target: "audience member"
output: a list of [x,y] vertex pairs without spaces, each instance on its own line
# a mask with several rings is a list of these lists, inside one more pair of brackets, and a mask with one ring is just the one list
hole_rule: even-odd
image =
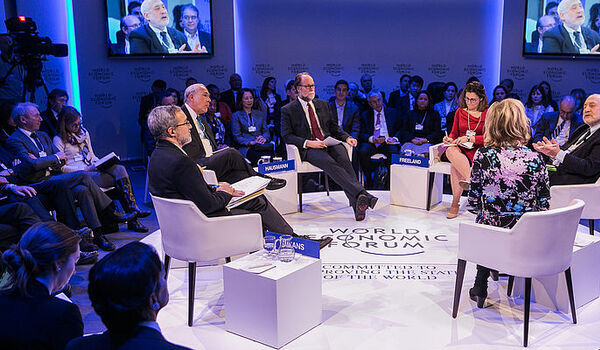
[[123,215],[117,211],[112,201],[93,181],[90,176],[83,172],[77,172],[59,175],[52,174],[60,173],[60,169],[66,160],[66,154],[58,151],[47,134],[38,130],[41,120],[39,111],[34,103],[20,103],[14,108],[12,116],[18,128],[7,140],[7,147],[20,161],[26,165],[23,169],[21,176],[26,183],[34,183],[47,180],[57,176],[62,180],[66,181],[78,203],[88,227],[94,231],[94,243],[104,250],[114,250],[114,245],[104,237],[104,229],[100,219],[102,218],[105,223],[114,223],[131,221],[138,217],[136,213],[127,214]]
[[358,108],[352,101],[348,100],[349,90],[349,85],[347,81],[343,80],[338,80],[334,86],[335,99],[329,103],[330,112],[333,117],[336,124],[353,138],[358,139],[360,130],[360,117]]
[[597,4],[593,4],[590,8],[590,13],[589,28],[596,32],[600,33],[600,3],[595,3]]
[[142,15],[141,8],[141,3],[138,1],[130,1],[127,7],[129,15],[133,15],[137,16],[140,20],[143,25],[145,22],[144,16]]
[[0,330],[0,341],[3,349],[63,349],[70,340],[83,335],[83,324],[79,308],[74,303],[52,296],[64,288],[75,271],[75,265],[79,256],[79,237],[61,223],[36,223],[25,232],[17,245],[3,253],[2,260],[9,273],[11,288],[0,293],[0,305],[3,321]]
[[508,89],[503,85],[498,85],[494,88],[493,93],[493,98],[491,102],[490,101],[490,105],[496,102],[500,102],[508,97]]
[[195,162],[185,154],[183,147],[193,139],[190,134],[191,124],[186,116],[178,106],[162,106],[154,109],[149,116],[149,125],[153,134],[158,138],[157,148],[151,157],[148,171],[150,192],[156,196],[191,200],[206,215],[210,217],[254,213],[260,213],[264,229],[269,231],[286,234],[294,234],[293,230],[285,220],[263,195],[250,200],[228,211],[226,207],[232,197],[242,196],[244,193],[236,190],[225,182],[220,185],[215,189],[206,184],[199,168]]
[[550,107],[551,105],[555,112],[556,111],[558,110],[558,105],[556,101],[554,100],[551,87],[549,83],[547,81],[543,81],[539,83],[539,85],[546,93],[547,98],[548,96]]
[[565,95],[560,102],[560,106],[558,111],[543,114],[537,123],[532,128],[534,131],[533,142],[543,141],[544,137],[550,140],[555,140],[559,146],[563,146],[580,126],[584,124],[581,115],[575,112],[575,99],[570,95]]
[[430,145],[440,143],[442,139],[440,116],[438,112],[433,109],[433,101],[429,93],[425,89],[417,94],[416,106],[417,108],[412,111],[405,117],[403,129],[405,134],[401,149],[401,153],[411,150],[416,155],[428,154]]
[[281,116],[280,111],[282,104],[281,96],[276,91],[276,79],[273,77],[268,77],[264,79],[260,92],[260,101],[263,105],[267,114],[267,124],[272,126],[273,129],[270,129],[271,134],[271,138],[279,144],[281,136]]
[[326,101],[315,99],[315,85],[313,79],[308,73],[304,72],[296,75],[294,83],[299,98],[290,103],[282,108],[282,138],[286,144],[293,144],[298,148],[302,160],[307,161],[323,170],[329,176],[343,189],[355,213],[355,219],[359,221],[364,220],[367,207],[374,208],[377,198],[367,193],[357,180],[345,147],[341,144],[328,147],[324,140],[330,136],[338,140],[346,142],[353,147],[357,146],[357,141],[340,128],[334,121]]
[[394,106],[398,106],[400,102],[399,99],[405,96],[408,92],[410,79],[410,75],[406,74],[403,74],[400,78],[399,82],[400,84],[400,88],[390,93],[388,101],[388,106],[395,108],[398,108]]
[[412,111],[415,107],[416,98],[418,93],[422,90],[424,82],[420,76],[416,75],[411,78],[409,84],[409,93],[408,93],[400,99],[400,104],[395,106],[391,105],[389,107],[396,108],[400,113],[400,114],[404,116],[408,114],[409,111]]
[[459,201],[462,194],[463,190],[467,188],[471,170],[472,159],[477,149],[483,145],[484,133],[484,125],[488,103],[484,86],[478,82],[473,82],[466,85],[460,98],[459,108],[455,113],[452,131],[449,136],[443,138],[444,143],[450,145],[444,154],[451,163],[451,175],[450,177],[453,197],[451,206],[447,215],[448,220],[458,216],[459,208]]
[[217,106],[218,103],[216,99],[211,99],[209,105],[207,112],[205,114],[206,120],[214,136],[217,149],[221,149],[227,147],[230,143],[229,136],[226,130],[225,126],[218,115]]
[[585,19],[585,12],[582,4],[580,0],[562,0],[558,5],[557,11],[562,23],[545,32],[543,38],[543,53],[585,54],[590,53],[597,52],[600,45],[600,35],[595,31],[583,26]]
[[500,85],[502,85],[506,88],[507,92],[506,98],[513,98],[519,100],[520,100],[520,98],[517,94],[512,92],[512,91],[514,87],[514,82],[512,79],[508,78],[503,80],[500,83]]
[[70,350],[113,349],[148,349],[183,350],[187,348],[170,343],[163,336],[157,320],[157,314],[169,302],[169,296],[165,271],[158,255],[153,248],[140,242],[131,242],[100,260],[90,271],[88,292],[93,307],[108,330],[103,333],[77,338],[71,341],[66,349]]
[[561,23],[560,17],[558,14],[558,2],[556,1],[550,1],[546,3],[545,11],[545,15],[549,15],[554,17],[556,25],[560,25]]
[[[363,74],[360,79],[360,84],[362,88],[361,91],[366,97],[374,88],[373,85],[373,76],[369,74]],[[384,104],[386,104],[385,94],[382,90],[378,90],[380,93],[382,97]]]
[[350,82],[349,85],[349,94],[348,99],[358,106],[360,112],[361,112],[369,108],[368,103],[366,97],[359,89],[358,84],[354,83],[355,82]]
[[284,106],[293,101],[297,99],[297,92],[294,86],[294,79],[291,79],[286,82],[286,99],[282,102],[282,106]]
[[138,117],[138,123],[140,126],[140,138],[144,147],[145,154],[148,158],[152,152],[154,146],[148,142],[153,139],[148,131],[147,122],[147,118],[150,111],[160,103],[159,94],[166,90],[167,86],[166,82],[162,80],[155,80],[152,84],[151,89],[151,93],[142,97],[140,101],[140,107]]
[[444,100],[434,105],[434,109],[438,114],[440,118],[441,130],[447,130],[447,122],[446,117],[449,113],[454,111],[458,109],[457,96],[457,92],[458,88],[454,82],[449,82],[444,85],[443,91],[444,93]]
[[[180,93],[177,89],[171,88],[167,88],[166,91],[173,99],[173,104],[179,106],[181,106],[182,102]],[[161,105],[167,105],[171,103],[169,103],[161,103]]]
[[[132,183],[125,167],[118,164],[113,165],[103,170],[99,170],[95,167],[95,163],[99,161],[92,148],[90,135],[88,131],[83,127],[81,115],[77,109],[68,106],[63,108],[59,116],[59,135],[55,136],[53,140],[53,144],[59,151],[64,153],[66,157],[66,164],[60,169],[66,173],[77,171],[87,171],[95,183],[102,188],[116,187],[119,193],[119,199],[124,210],[129,213],[137,213],[137,218],[143,218],[150,215],[151,211],[142,211],[136,203]],[[148,232],[148,229],[136,219],[127,222],[128,229],[138,232]]]
[[389,169],[392,154],[398,154],[400,150],[400,141],[404,140],[403,121],[397,110],[390,107],[384,107],[383,97],[378,90],[372,90],[368,95],[368,101],[371,109],[362,112],[360,119],[360,143],[358,150],[360,165],[366,178],[366,189],[372,189],[374,185],[372,173],[374,169],[371,162],[371,157],[376,154],[381,154],[386,157],[385,164]]
[[141,6],[141,11],[147,23],[140,27],[134,30],[129,34],[131,54],[160,54],[175,53],[192,50],[188,44],[185,35],[173,28],[168,27],[169,21],[168,12],[161,0],[144,0]]
[[544,15],[537,20],[535,33],[538,35],[532,35],[532,42],[526,43],[526,52],[537,53],[542,53],[543,45],[543,34],[547,31],[551,29],[556,26],[556,22],[554,16],[548,15]]
[[546,94],[545,90],[538,85],[534,85],[531,89],[527,98],[525,105],[525,110],[526,114],[530,121],[530,126],[533,127],[539,120],[541,116],[545,113],[549,113],[555,111],[549,104],[549,100]]
[[[506,228],[512,228],[525,212],[548,210],[550,197],[548,173],[540,155],[526,147],[530,134],[530,127],[521,102],[514,99],[506,99],[490,106],[485,121],[485,146],[478,149],[474,155],[468,201],[471,211],[477,214],[476,223]],[[477,264],[477,272],[473,288],[469,290],[470,299],[476,301],[479,308],[483,308],[487,293],[487,282],[491,271],[486,267]]]
[[[219,117],[226,127],[229,128],[230,122],[231,124],[232,111],[227,103],[220,101],[220,91],[218,87],[214,84],[210,84],[206,86],[206,87],[210,94],[211,100],[216,100],[216,113],[219,113]],[[186,85],[186,88],[192,85],[197,84],[197,82],[193,83],[195,84]]]
[[186,88],[190,86],[198,83],[197,79],[193,77],[188,77],[185,82],[185,86]]
[[208,53],[212,53],[212,41],[210,33],[201,30],[200,25],[199,10],[193,3],[189,3],[187,4],[181,5],[181,17],[180,21],[177,21],[180,25],[187,40],[189,46],[194,52]]
[[[35,224],[41,222],[41,220],[35,213],[29,205],[19,202],[14,203],[0,204],[0,252],[2,252],[18,242],[25,231]],[[4,270],[0,265],[0,271]]]
[[61,111],[68,101],[69,97],[66,91],[61,89],[54,89],[48,94],[47,103],[47,109],[41,113],[42,121],[39,129],[49,135],[47,136],[53,137],[58,134],[58,115]]
[[230,89],[223,92],[220,97],[220,101],[225,102],[229,107],[232,112],[236,111],[237,97],[242,88],[242,79],[240,75],[236,73],[231,74],[229,79]]
[[265,112],[259,109],[259,101],[255,96],[253,90],[245,88],[239,93],[237,107],[237,112],[233,113],[231,127],[233,138],[238,147],[239,152],[250,161],[253,166],[256,166],[258,159],[262,156],[267,155],[274,156],[274,145],[271,141],[269,130],[267,126],[267,116]]
[[4,147],[7,139],[16,129],[16,125],[12,119],[11,116],[12,109],[14,108],[15,104],[10,102],[6,102],[1,104],[0,105],[0,146]]
[[587,94],[584,89],[580,88],[575,88],[570,91],[570,95],[574,97],[576,101],[576,105],[575,110],[576,113],[582,114],[584,101],[586,100],[587,96]]
[[113,53],[118,54],[131,54],[131,45],[129,39],[129,34],[134,30],[140,27],[142,24],[138,16],[134,15],[127,15],[122,17],[120,23],[121,31],[120,31],[123,35],[123,40],[119,41],[119,39],[116,44],[111,44],[111,49]]
[[[149,129],[146,120],[146,123],[142,125],[142,144],[145,151],[147,157],[149,157],[155,148],[156,144],[156,139],[152,135]],[[157,102],[157,106],[176,105],[176,97],[170,91],[166,89],[161,91],[156,94],[155,99]]]
[[556,172],[550,172],[550,181],[552,185],[594,183],[600,177],[600,135],[597,131],[600,127],[600,94],[594,94],[589,96],[585,102],[583,109],[583,120],[586,125],[583,125],[574,132],[567,143],[560,147],[556,141],[545,138],[541,141],[533,144],[535,149],[553,159],[553,163],[556,167]]

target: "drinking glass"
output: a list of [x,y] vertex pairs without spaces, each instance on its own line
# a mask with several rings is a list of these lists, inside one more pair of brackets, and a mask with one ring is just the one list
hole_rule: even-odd
[[275,254],[274,250],[275,246],[275,242],[276,240],[275,236],[274,236],[269,235],[264,237],[264,241],[263,246],[265,250],[267,258],[273,257]]

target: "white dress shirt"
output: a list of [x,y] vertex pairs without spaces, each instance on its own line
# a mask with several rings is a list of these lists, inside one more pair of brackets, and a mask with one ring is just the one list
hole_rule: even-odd
[[[167,29],[165,26],[162,30],[153,26],[149,24],[149,26],[153,31],[156,35],[161,44],[168,48],[168,52],[171,53],[177,53],[179,48],[175,48],[174,44],[172,40],[172,39],[168,33]],[[166,36],[167,38],[167,42],[164,42],[160,33],[163,32],[167,34]]]
[[[582,139],[583,135],[584,135],[588,132],[581,134],[577,141],[573,143],[569,149],[565,150],[560,150],[556,156],[553,162],[553,164],[557,166],[561,164],[564,160],[566,154],[571,153],[584,143]],[[590,128],[590,133],[588,137],[587,135],[587,138],[591,137],[599,128],[600,130],[600,124],[598,124]]]
[[[384,136],[387,140],[390,136],[388,132],[387,125],[385,117],[384,108],[382,108],[380,112],[373,110],[373,114],[374,118],[373,119],[374,130],[376,130],[377,126],[377,115],[380,114],[380,136]],[[374,139],[372,135],[369,138],[369,142],[374,143]],[[398,141],[395,137],[393,138],[397,141]]]
[[[567,26],[566,27],[563,23],[563,26],[567,31],[574,47],[578,50],[580,54],[588,53],[590,52],[587,47],[585,40],[585,39],[581,30],[581,26],[577,29],[575,30]],[[579,36],[582,44],[581,47],[577,45],[575,38],[575,34],[574,33],[575,31],[579,31]]]
[[344,114],[344,110],[346,105],[346,102],[344,102],[341,106],[337,104],[337,100],[335,103],[337,109],[337,113],[338,125],[342,128]]
[[190,34],[185,30],[183,31],[187,39],[187,42],[191,50],[194,50],[197,45],[200,44],[198,48],[199,50],[202,49],[202,46],[199,40],[198,30],[195,31],[193,35]]

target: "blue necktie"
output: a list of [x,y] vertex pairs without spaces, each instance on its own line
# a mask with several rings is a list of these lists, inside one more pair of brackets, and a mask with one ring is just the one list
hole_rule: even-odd
[[162,41],[162,45],[168,52],[169,48],[169,39],[166,32],[162,31],[164,32],[160,32],[161,37]]
[[31,137],[34,141],[36,145],[36,146],[40,152],[43,151],[44,151],[44,149],[42,145],[39,140],[38,135],[32,132],[31,135]]

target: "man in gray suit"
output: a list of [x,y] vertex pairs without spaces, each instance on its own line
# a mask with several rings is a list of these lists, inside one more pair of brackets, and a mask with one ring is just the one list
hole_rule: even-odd
[[563,0],[558,6],[558,11],[562,24],[558,25],[544,33],[542,53],[588,54],[597,52],[600,45],[600,35],[592,30],[582,26],[585,20],[585,12],[582,4],[580,0]]

